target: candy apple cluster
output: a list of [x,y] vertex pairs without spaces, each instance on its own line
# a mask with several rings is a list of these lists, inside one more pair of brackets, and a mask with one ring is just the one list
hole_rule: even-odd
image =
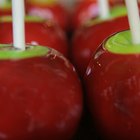
[[[96,0],[83,0],[75,5],[74,10],[65,8],[56,0],[25,0],[25,9],[24,11],[14,5],[16,1],[13,2],[13,25],[12,27],[11,6],[11,0],[6,0],[3,4],[0,0],[0,79],[0,140],[73,140],[78,128],[84,111],[91,114],[84,114],[85,120],[90,116],[96,129],[99,139],[104,140],[140,140],[140,113],[139,109],[140,103],[140,44],[136,45],[132,44],[131,34],[129,30],[129,26],[128,19],[126,15],[127,11],[123,0],[109,0],[110,9],[110,13],[105,19],[99,16],[99,6]],[[66,38],[65,32],[70,30],[74,33],[72,38]],[[24,13],[25,15],[25,43],[23,30],[19,33],[17,27],[19,30],[24,28]],[[69,55],[76,69],[73,66],[67,59]],[[78,72],[83,83],[83,88],[76,72]],[[19,21],[22,14],[21,23],[16,24],[16,16]],[[72,47],[68,48],[68,39],[71,40]],[[22,42],[23,48],[19,49],[18,42]],[[83,99],[83,93],[82,89],[84,89],[86,99]],[[87,105],[83,109],[83,100]],[[16,38],[15,31],[20,37]],[[19,9],[19,15],[17,13],[15,9]],[[77,139],[83,140],[80,136]],[[23,0],[20,5],[24,4]]]

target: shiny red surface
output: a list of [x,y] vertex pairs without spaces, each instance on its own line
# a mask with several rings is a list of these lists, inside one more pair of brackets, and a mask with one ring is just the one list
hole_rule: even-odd
[[[47,22],[26,22],[25,26],[26,30],[26,43],[32,44],[39,44],[41,45],[50,47],[55,49],[59,51],[66,56],[68,56],[68,46],[66,36],[62,30],[58,27],[54,25],[51,22],[47,21],[49,22],[45,21]],[[12,23],[10,22],[0,22],[0,28],[1,26],[0,35],[0,43],[7,44],[13,42],[12,31]]]
[[140,102],[140,69],[139,65],[140,61],[140,54],[124,55],[118,54],[114,54],[106,50],[102,44],[95,54],[92,58],[86,72],[85,79],[87,93],[88,103],[95,125],[96,129],[100,135],[99,136],[104,140],[140,140],[140,108],[139,110]]
[[9,140],[67,140],[71,138],[75,132],[78,126],[80,120],[82,109],[82,95],[81,86],[77,76],[72,65],[62,56],[52,50],[44,57],[35,57],[27,59],[17,60],[0,60],[0,98],[0,139]]
[[116,32],[124,30],[129,28],[128,21],[127,17],[122,17],[118,18],[104,22],[91,26],[83,27],[78,30],[77,31],[74,36],[73,39],[73,43],[71,51],[71,57],[73,62],[81,76],[83,76],[85,72],[87,66],[92,55],[100,44],[102,43],[102,41],[110,35],[115,33]]
[[42,6],[40,5],[33,4],[26,2],[26,8],[27,14],[32,15],[39,16],[43,18],[48,19],[59,25],[61,27],[63,28],[61,29],[67,30],[69,25],[68,13],[61,5],[56,3],[57,4],[51,5],[47,5],[47,4]]

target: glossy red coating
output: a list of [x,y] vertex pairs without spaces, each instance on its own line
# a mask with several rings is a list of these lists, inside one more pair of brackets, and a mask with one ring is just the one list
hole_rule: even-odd
[[[57,26],[56,26],[49,21],[43,22],[28,22],[28,20],[25,24],[26,32],[26,43],[31,44],[38,44],[43,46],[47,46],[55,49],[59,51],[67,57],[68,57],[68,46],[66,36],[64,32]],[[0,35],[0,43],[3,44],[9,44],[13,42],[12,31],[12,23],[10,22],[0,22],[0,28],[1,26]]]
[[10,60],[0,60],[0,98],[0,139],[3,140],[68,140],[72,137],[76,130],[78,126],[81,117],[82,109],[82,94],[80,82],[74,69],[72,65],[61,55],[54,50],[50,50],[46,56],[29,58],[24,59]]
[[88,103],[87,101],[89,107],[97,130],[101,139],[106,140],[140,140],[140,109],[139,110],[140,104],[140,69],[139,65],[140,61],[140,54],[135,54],[127,55],[116,54],[109,52],[104,48],[104,43],[98,49],[95,54],[92,58],[88,67],[85,76],[85,80],[87,93]]
[[27,0],[26,1],[26,8],[27,14],[32,15],[39,16],[48,20],[50,20],[56,24],[58,24],[62,29],[67,30],[68,30],[69,22],[68,10],[67,12],[66,9],[58,3],[54,3],[53,5],[47,5],[49,4],[43,5],[35,4],[27,2],[29,1]]
[[76,67],[81,76],[83,76],[87,67],[88,64],[92,55],[100,44],[104,41],[103,40],[112,34],[113,34],[116,32],[124,30],[129,28],[128,20],[127,17],[120,17],[118,18],[106,21],[100,23],[95,25],[87,26],[80,28],[75,34],[73,38],[73,42],[71,51],[71,55],[72,61]]

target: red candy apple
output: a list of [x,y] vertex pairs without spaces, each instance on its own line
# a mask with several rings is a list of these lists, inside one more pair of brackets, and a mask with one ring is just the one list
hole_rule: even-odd
[[[31,44],[37,44],[45,46],[48,46],[53,48],[59,51],[66,56],[68,56],[68,49],[67,40],[65,35],[63,31],[57,26],[52,23],[53,22],[43,20],[38,18],[28,17],[25,24],[26,30],[26,43]],[[1,19],[0,26],[1,27],[0,34],[0,43],[2,44],[6,43],[7,44],[12,43],[13,38],[12,37],[12,23],[10,19]]]
[[104,41],[93,56],[89,65],[87,69],[85,77],[88,101],[89,108],[92,114],[93,120],[95,123],[96,129],[100,135],[103,140],[140,140],[140,108],[139,110],[140,102],[140,66],[139,68],[140,60],[140,45],[132,45],[130,32],[126,31],[117,34],[114,36]]
[[[85,24],[88,20],[96,18],[99,14],[99,9],[98,5],[97,0],[84,0],[82,1],[76,6],[72,16],[72,25],[73,29],[76,29],[80,27]],[[123,5],[123,1],[121,0],[109,0],[109,3],[111,7],[113,7],[119,5]]]
[[21,51],[15,50],[10,46],[5,45],[1,45],[0,48],[0,106],[0,139],[3,140],[67,140],[71,139],[77,128],[80,120],[82,109],[82,93],[80,83],[73,67],[64,57],[52,49],[46,47],[36,46],[31,46],[25,49],[27,51]]
[[32,15],[39,16],[48,20],[50,20],[57,24],[61,27],[66,30],[68,27],[68,14],[66,10],[55,0],[45,0],[47,1],[41,0],[26,0],[26,8],[27,14]]
[[120,17],[118,18],[112,19],[102,22],[98,24],[95,24],[83,27],[78,30],[77,31],[74,36],[73,39],[73,44],[71,52],[71,57],[73,62],[81,76],[85,73],[86,68],[92,55],[103,40],[110,35],[118,31],[125,30],[123,29],[128,29],[129,27],[128,21],[127,17]]

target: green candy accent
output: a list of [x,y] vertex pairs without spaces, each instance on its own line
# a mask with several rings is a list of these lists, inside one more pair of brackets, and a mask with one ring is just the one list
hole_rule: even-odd
[[116,7],[115,7],[111,9],[111,13],[110,17],[113,18],[115,18],[121,16],[127,15],[127,10],[125,6],[118,6]]
[[53,5],[57,3],[57,0],[29,0],[28,2],[34,5],[34,4],[37,5],[35,4],[39,5],[43,5],[44,6],[49,5]]
[[118,33],[108,39],[105,43],[105,48],[110,52],[118,54],[136,54],[140,53],[140,44],[138,45],[134,45],[132,42],[131,32],[129,31],[124,31],[119,33]]
[[5,0],[5,3],[0,5],[0,8],[5,10],[10,9],[11,9],[12,6],[11,1],[12,0]]
[[89,20],[86,24],[86,26],[90,26],[95,25],[101,23],[105,21],[113,20],[113,19],[118,17],[127,15],[127,10],[125,6],[117,6],[113,8],[112,7],[110,14],[107,19],[102,19],[99,17],[95,18],[97,19]]
[[13,45],[1,44],[0,45],[0,60],[4,60],[11,59],[15,60],[22,59],[32,58],[33,57],[46,56],[49,51],[49,48],[41,46],[33,46],[27,47],[25,51],[18,50],[14,48],[10,47]]
[[[26,16],[25,19],[26,22],[41,22],[46,21],[46,20],[40,17],[36,16]],[[0,22],[12,22],[12,17],[10,16],[4,16],[0,17]]]

